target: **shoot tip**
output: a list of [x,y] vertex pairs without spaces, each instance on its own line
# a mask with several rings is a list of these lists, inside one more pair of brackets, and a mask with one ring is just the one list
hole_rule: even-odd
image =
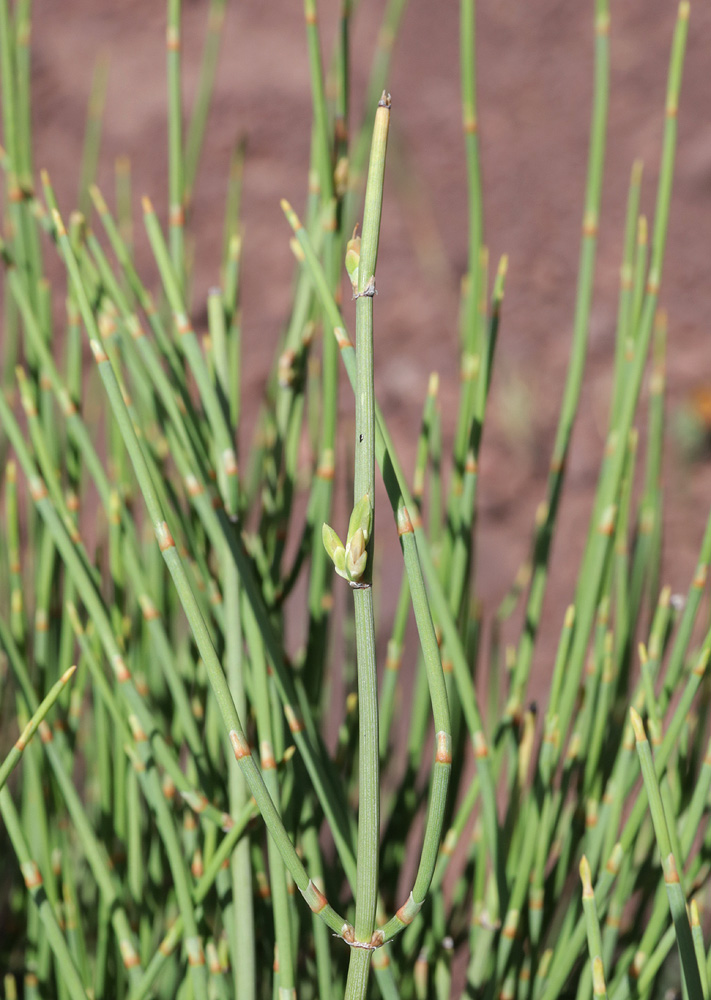
[[634,707],[630,707],[630,718],[632,725],[636,742],[639,743],[646,742],[646,735],[643,723],[641,717],[638,712]]

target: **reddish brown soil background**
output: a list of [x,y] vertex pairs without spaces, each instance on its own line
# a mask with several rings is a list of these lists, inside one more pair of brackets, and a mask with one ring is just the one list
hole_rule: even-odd
[[[479,586],[487,611],[496,606],[528,550],[533,511],[543,495],[546,469],[568,359],[586,163],[593,63],[592,3],[499,1],[478,3],[478,76],[485,207],[485,235],[494,260],[507,251],[510,263],[490,414],[482,457]],[[446,436],[450,441],[457,393],[457,285],[466,263],[466,194],[458,76],[458,5],[411,0],[394,55],[391,78],[393,141],[378,274],[376,388],[409,468],[429,371],[440,371]],[[237,136],[248,139],[244,195],[244,339],[246,415],[243,450],[278,336],[286,319],[293,265],[279,199],[285,195],[299,210],[305,197],[311,114],[305,34],[300,3],[265,4],[229,3],[225,37],[192,220],[197,249],[195,310],[218,275],[223,203],[230,151]],[[37,167],[48,167],[65,211],[74,205],[87,99],[95,56],[109,53],[110,75],[100,173],[102,187],[111,192],[113,160],[124,153],[132,158],[139,234],[138,195],[148,193],[164,214],[166,161],[164,7],[161,0],[36,0],[33,35]],[[546,661],[572,588],[600,452],[610,379],[624,208],[631,164],[637,156],[645,161],[642,207],[652,217],[661,141],[668,56],[676,10],[668,0],[632,0],[612,6],[610,123],[597,274],[585,388],[569,469],[561,528],[555,545],[541,650]],[[669,409],[678,408],[693,388],[711,377],[707,346],[711,232],[711,10],[701,2],[693,7],[679,117],[678,157],[662,295],[669,314]],[[687,588],[710,499],[707,467],[682,462],[671,433],[664,475],[668,489],[665,578],[677,591]],[[358,119],[383,4],[363,0],[353,23],[353,116]],[[207,9],[205,0],[184,3],[184,92],[188,107],[194,94]],[[332,50],[338,3],[320,3],[325,54]],[[414,252],[415,229],[430,220],[432,259],[425,267]],[[350,417],[351,391],[343,391],[342,411]],[[403,168],[417,192],[415,203],[403,182]],[[150,265],[145,247],[139,248],[145,271]]]
[[[593,77],[593,2],[481,0],[478,5],[478,74],[486,237],[494,261],[506,251],[511,261],[481,468],[478,585],[487,613],[495,608],[527,554],[535,507],[545,493],[545,476],[569,354]],[[466,263],[466,193],[458,76],[458,4],[411,0],[396,47],[389,86],[393,99],[391,151],[378,273],[376,390],[409,469],[429,372],[439,370],[446,442],[451,442],[458,386],[457,288]],[[225,38],[192,218],[196,247],[196,317],[208,287],[217,281],[229,154],[237,137],[247,136],[244,206],[243,329],[246,414],[241,446],[246,450],[266,374],[287,315],[293,262],[279,200],[285,196],[300,210],[305,196],[312,110],[302,4],[246,2],[228,4]],[[632,161],[645,161],[642,207],[652,217],[663,126],[667,64],[676,11],[670,0],[629,0],[612,4],[610,121],[598,262],[585,388],[573,445],[536,667],[539,687],[547,673],[565,605],[570,602],[601,449],[610,381],[625,200]],[[65,212],[74,207],[86,108],[95,55],[106,51],[111,64],[100,172],[101,186],[110,193],[114,158],[127,153],[132,160],[136,199],[136,231],[140,234],[139,194],[148,193],[164,217],[166,162],[164,3],[160,0],[34,0],[33,65],[37,166],[49,168]],[[679,119],[678,156],[662,294],[669,316],[668,408],[678,411],[694,388],[711,380],[708,346],[711,266],[711,8],[699,2],[692,9]],[[671,431],[667,434],[665,580],[680,592],[688,586],[711,498],[707,462],[687,463]],[[383,4],[362,0],[353,27],[353,113],[357,121]],[[184,3],[184,91],[188,107],[194,94],[207,10],[206,0]],[[320,3],[325,54],[331,51],[338,10],[335,0]],[[431,225],[431,257],[425,267],[414,251],[415,229]],[[380,599],[385,629],[396,587],[386,586]],[[344,386],[341,407],[349,434],[353,397]],[[143,273],[154,273],[143,243],[138,255]]]

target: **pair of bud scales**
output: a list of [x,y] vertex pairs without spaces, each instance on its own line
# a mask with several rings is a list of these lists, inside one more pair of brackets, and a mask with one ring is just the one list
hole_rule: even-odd
[[355,586],[362,581],[367,562],[367,546],[372,528],[372,511],[369,494],[366,493],[354,507],[350,518],[345,546],[336,532],[328,524],[324,523],[322,529],[323,544],[339,575]]

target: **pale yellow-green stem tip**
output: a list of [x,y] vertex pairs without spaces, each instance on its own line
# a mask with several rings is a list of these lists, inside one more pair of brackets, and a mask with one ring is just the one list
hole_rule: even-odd
[[645,742],[647,738],[642,720],[639,714],[635,708],[631,706],[630,711],[630,717],[636,741],[638,742]]
[[580,860],[579,871],[583,887],[583,898],[593,898],[593,891],[591,877],[591,869],[587,858],[584,854]]
[[58,236],[62,237],[66,235],[66,230],[63,222],[59,212],[55,207],[51,211],[52,220],[57,231]]

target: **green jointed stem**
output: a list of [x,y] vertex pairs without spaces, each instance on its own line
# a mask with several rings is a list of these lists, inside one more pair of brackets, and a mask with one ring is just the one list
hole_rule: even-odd
[[385,163],[390,116],[390,96],[383,93],[376,112],[364,208],[356,298],[356,392],[354,506],[365,498],[370,508],[369,537],[366,541],[367,560],[361,581],[354,587],[358,683],[359,727],[359,791],[355,933],[350,959],[346,992],[346,1000],[359,1000],[366,995],[375,922],[378,888],[380,792],[376,657],[372,583],[374,503],[375,491],[375,417],[373,367],[373,302],[382,206]]
[[77,668],[73,666],[55,683],[25,726],[12,748],[0,766],[0,790],[4,786],[9,776],[20,760],[25,748],[32,738],[49,711],[62,692]]

